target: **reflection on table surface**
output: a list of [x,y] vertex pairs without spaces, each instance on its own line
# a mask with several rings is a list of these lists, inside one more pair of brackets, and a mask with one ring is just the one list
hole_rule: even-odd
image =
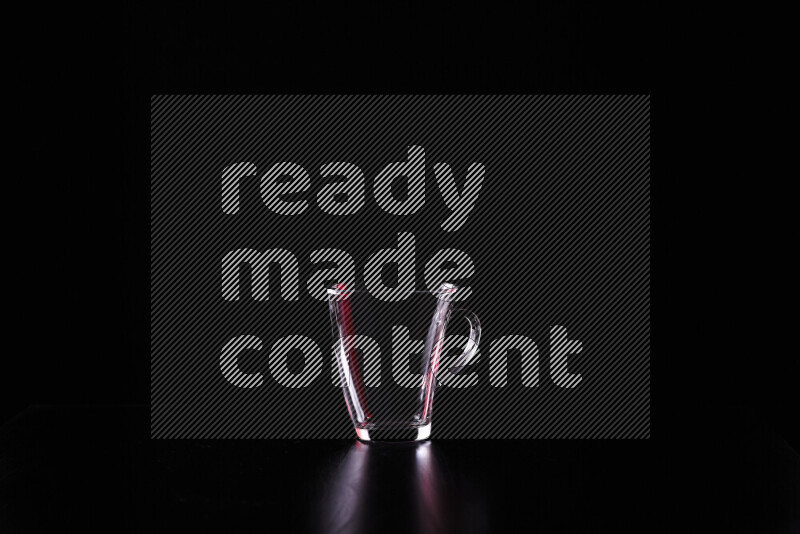
[[[756,416],[721,410],[708,416],[717,423],[704,436],[686,437],[684,447],[655,447],[650,440],[442,440],[418,443],[366,443],[344,440],[153,440],[148,438],[149,414],[147,407],[77,407],[32,408],[0,429],[0,532],[48,532],[70,530],[109,532],[380,532],[587,532],[650,531],[663,521],[664,510],[705,531],[796,532],[799,524],[800,455],[766,429]],[[663,484],[665,467],[669,480]]]
[[435,443],[427,441],[419,443],[405,443],[355,442],[338,465],[334,467],[328,484],[321,497],[315,528],[322,532],[376,532],[389,520],[395,529],[421,533],[450,532],[486,532],[486,504],[481,494],[470,487],[468,482],[458,480],[442,468],[442,453]]

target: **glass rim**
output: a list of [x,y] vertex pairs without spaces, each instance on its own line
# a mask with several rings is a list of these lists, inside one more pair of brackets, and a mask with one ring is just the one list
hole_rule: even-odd
[[[345,298],[353,294],[368,294],[372,295],[372,292],[367,289],[353,289],[345,287],[343,283],[334,283],[326,287],[326,292],[329,298]],[[452,297],[461,287],[451,282],[443,282],[435,290],[413,290],[408,292],[409,295],[416,293],[421,294],[428,294],[440,299],[448,296]]]

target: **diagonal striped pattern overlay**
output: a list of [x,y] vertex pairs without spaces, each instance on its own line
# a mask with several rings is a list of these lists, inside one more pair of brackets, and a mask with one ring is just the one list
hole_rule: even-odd
[[[333,276],[365,284],[365,276],[382,276],[387,288],[410,285],[421,291],[440,282],[450,264],[472,263],[462,274],[466,298],[456,304],[479,315],[483,330],[479,356],[462,374],[439,379],[433,410],[433,438],[650,438],[650,100],[649,96],[154,96],[151,100],[151,436],[155,438],[354,438],[337,371],[333,364],[331,329],[323,285]],[[364,382],[366,388],[396,384],[392,367],[392,341],[414,348],[422,341],[400,318],[382,325],[369,352],[381,351],[380,368]],[[381,272],[369,262],[378,252],[405,246],[411,267]],[[464,320],[452,322],[445,347],[452,366],[469,332]],[[406,170],[407,183],[390,179],[392,168]],[[398,292],[386,289],[385,300],[398,298]],[[401,368],[396,379],[411,381]]]

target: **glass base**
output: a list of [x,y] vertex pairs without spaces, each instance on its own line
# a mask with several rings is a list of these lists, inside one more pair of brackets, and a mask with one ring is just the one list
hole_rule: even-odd
[[429,439],[431,431],[431,423],[416,427],[399,428],[395,427],[386,427],[374,426],[370,428],[355,428],[359,440],[364,441],[421,441]]

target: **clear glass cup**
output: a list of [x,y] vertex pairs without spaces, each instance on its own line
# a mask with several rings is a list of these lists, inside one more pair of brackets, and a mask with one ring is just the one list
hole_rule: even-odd
[[[359,439],[364,441],[383,440],[424,440],[430,436],[433,403],[437,372],[460,373],[477,353],[481,330],[477,315],[467,310],[455,309],[454,302],[460,289],[452,283],[444,283],[434,291],[415,291],[391,297],[400,300],[384,301],[363,290],[346,288],[342,283],[330,286],[327,291],[334,341],[333,351],[347,408]],[[448,322],[454,314],[464,315],[471,329],[463,351],[448,369],[439,370]]]

